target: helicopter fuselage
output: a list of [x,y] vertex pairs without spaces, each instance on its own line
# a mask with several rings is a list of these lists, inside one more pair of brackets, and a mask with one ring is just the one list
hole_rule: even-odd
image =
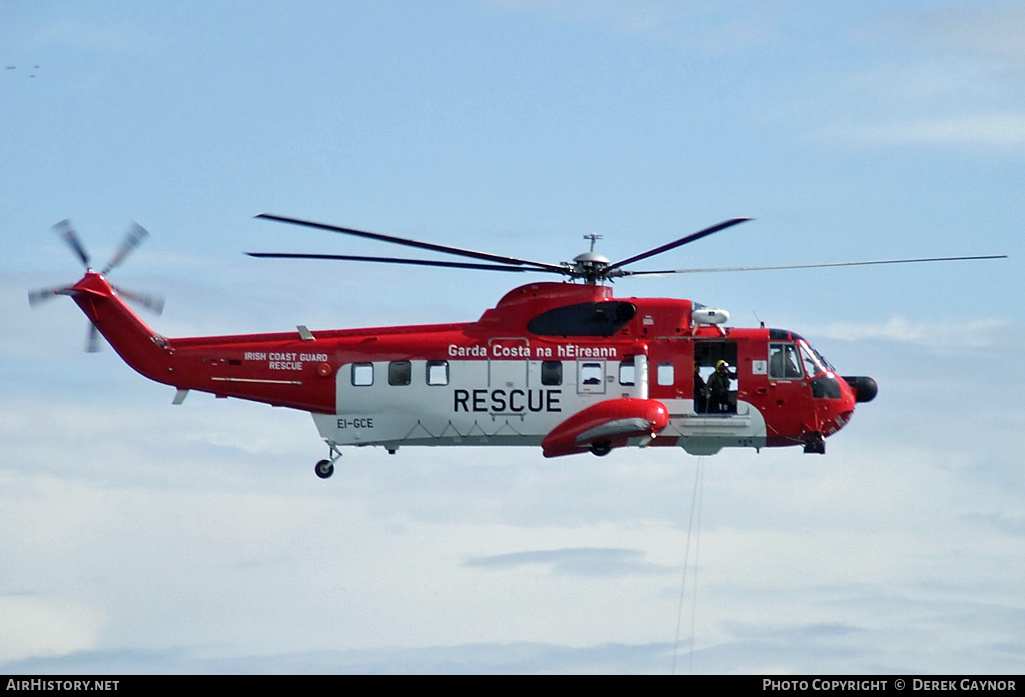
[[[841,378],[802,338],[786,330],[730,327],[695,320],[711,315],[687,299],[614,298],[608,285],[536,282],[514,289],[473,323],[314,331],[302,327],[287,333],[167,339],[156,334],[118,297],[101,274],[90,272],[68,292],[125,361],[144,376],[177,388],[177,404],[192,390],[308,411],[331,450],[347,445],[386,447],[478,445],[541,446],[548,457],[589,451],[601,455],[616,447],[633,445],[681,447],[693,454],[711,454],[724,447],[775,447],[801,444],[807,452],[824,452],[824,439],[842,428],[852,416],[856,402],[871,399],[876,387],[869,378]],[[727,377],[712,378],[717,369]]]

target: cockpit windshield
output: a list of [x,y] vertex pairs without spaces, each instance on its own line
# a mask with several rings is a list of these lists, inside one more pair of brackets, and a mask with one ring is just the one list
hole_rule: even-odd
[[824,357],[812,348],[804,339],[798,341],[804,367],[809,383],[813,397],[817,399],[841,399],[844,393],[839,380],[835,374],[835,370]]
[[836,372],[836,370],[833,366],[818,350],[813,347],[812,348],[809,344],[809,348],[813,351],[815,355],[828,371]]
[[832,369],[828,362],[804,340],[799,341],[804,366],[807,377],[811,378]]

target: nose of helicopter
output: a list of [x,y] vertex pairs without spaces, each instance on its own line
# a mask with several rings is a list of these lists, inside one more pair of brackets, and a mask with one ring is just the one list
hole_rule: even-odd
[[876,382],[873,378],[866,376],[844,376],[844,379],[851,388],[858,403],[869,402],[873,400],[878,392],[878,386]]
[[[861,401],[868,401],[874,394],[866,398],[869,383],[876,385],[870,378],[857,378],[857,380],[868,380],[862,388],[863,391],[859,394],[858,385],[852,381],[853,377],[840,380],[830,374],[839,393],[832,399],[817,400],[818,423],[823,436],[828,437],[839,431],[850,421],[854,414],[856,402]],[[806,452],[825,452],[822,449],[806,447]]]
[[840,430],[850,421],[853,416],[856,403],[868,402],[875,398],[878,391],[878,386],[875,380],[867,376],[844,376],[842,380],[845,384],[841,390],[842,396],[837,400],[828,400],[822,405],[820,414],[822,433],[826,436],[830,436]]

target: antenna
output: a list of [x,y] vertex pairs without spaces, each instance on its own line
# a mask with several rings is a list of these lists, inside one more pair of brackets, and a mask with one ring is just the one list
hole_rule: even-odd
[[596,241],[602,239],[602,235],[592,233],[583,236],[583,238],[590,241],[590,252],[594,252]]

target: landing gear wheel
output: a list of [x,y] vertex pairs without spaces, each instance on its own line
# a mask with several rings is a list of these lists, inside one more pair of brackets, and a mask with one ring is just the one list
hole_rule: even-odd
[[610,453],[612,449],[612,444],[608,441],[599,441],[591,444],[590,449],[593,454],[600,457],[604,457]]
[[321,460],[315,464],[315,472],[318,477],[322,479],[326,479],[332,476],[334,469],[333,463],[327,460]]

